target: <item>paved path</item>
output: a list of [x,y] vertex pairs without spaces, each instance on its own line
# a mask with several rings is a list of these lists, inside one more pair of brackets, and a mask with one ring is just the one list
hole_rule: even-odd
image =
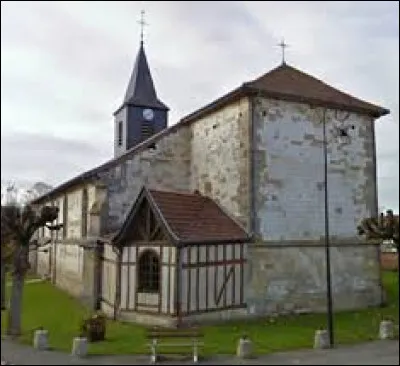
[[[233,356],[229,356],[217,355],[205,360],[200,360],[199,364],[208,365],[216,364],[223,365],[340,365],[399,365],[399,343],[396,339],[395,341],[377,341],[349,346],[338,346],[337,348],[329,350],[314,350],[310,349],[297,351],[283,352],[260,356],[252,360],[240,360]],[[120,365],[136,365],[149,364],[149,356],[133,355],[103,356],[90,356],[84,359],[79,359],[64,353],[52,351],[38,351],[28,346],[1,339],[1,359],[17,365],[103,365],[107,364]],[[159,363],[163,365],[180,365],[191,364],[191,360],[167,360]]]
[[[25,280],[24,284],[36,283],[40,282],[44,282],[45,280],[41,278],[35,278],[33,279],[29,279]],[[6,284],[7,287],[10,287],[12,285],[12,281],[8,281]]]

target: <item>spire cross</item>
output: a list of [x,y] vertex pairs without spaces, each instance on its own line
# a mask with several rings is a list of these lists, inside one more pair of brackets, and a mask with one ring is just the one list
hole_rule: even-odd
[[280,43],[277,45],[282,48],[282,64],[285,64],[285,48],[289,46],[285,42],[283,38]]
[[148,23],[146,23],[144,19],[145,12],[143,9],[141,12],[141,18],[138,22],[138,25],[139,23],[141,27],[141,31],[140,35],[141,39],[141,43],[143,43],[144,31],[144,26],[148,25]]

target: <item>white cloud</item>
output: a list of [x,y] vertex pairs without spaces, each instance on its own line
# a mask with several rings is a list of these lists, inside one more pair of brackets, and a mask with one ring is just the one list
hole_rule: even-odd
[[[85,168],[100,164],[112,151],[112,114],[121,102],[130,76],[139,41],[139,26],[137,22],[142,8],[146,9],[148,26],[145,30],[146,50],[159,97],[171,107],[170,124],[241,84],[268,71],[280,62],[280,50],[276,45],[283,36],[290,45],[287,51],[287,59],[290,64],[360,98],[388,107],[392,114],[377,121],[376,126],[380,205],[398,208],[399,163],[398,88],[399,39],[398,2],[254,2],[250,1],[224,2],[170,2],[166,1],[154,2],[64,2],[1,2],[1,38],[2,144],[11,145],[18,133],[22,135],[39,134],[45,139],[75,141],[92,149],[84,164]],[[51,165],[42,172],[32,170],[31,166],[36,163],[27,154],[16,164],[2,164],[2,175],[23,179],[29,171],[33,180],[43,180],[42,176],[51,177]],[[53,184],[76,174],[79,168],[68,163]],[[60,151],[50,158],[56,166],[67,159],[68,151]],[[46,142],[48,147],[56,145]]]

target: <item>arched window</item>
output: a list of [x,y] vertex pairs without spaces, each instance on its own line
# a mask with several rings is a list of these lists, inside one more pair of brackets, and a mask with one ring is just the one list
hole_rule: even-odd
[[141,292],[153,293],[159,291],[160,279],[160,266],[158,254],[151,250],[145,250],[140,256],[138,264],[138,291]]

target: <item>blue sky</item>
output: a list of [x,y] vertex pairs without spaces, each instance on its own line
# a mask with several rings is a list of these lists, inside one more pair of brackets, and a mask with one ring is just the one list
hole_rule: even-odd
[[399,5],[397,1],[363,2],[134,2],[17,2],[1,1],[1,127],[2,179],[14,180],[43,181],[56,185],[109,159],[113,152],[113,125],[112,114],[120,105],[129,79],[139,42],[140,27],[137,23],[142,8],[146,9],[145,47],[159,97],[171,108],[169,123],[174,124],[183,116],[199,108],[244,82],[261,75],[279,64],[281,56],[277,43],[284,37],[290,46],[286,51],[288,63],[323,80],[331,85],[360,98],[390,108],[391,115],[379,119],[376,124],[379,196],[379,206],[398,209],[399,201],[399,70]]

